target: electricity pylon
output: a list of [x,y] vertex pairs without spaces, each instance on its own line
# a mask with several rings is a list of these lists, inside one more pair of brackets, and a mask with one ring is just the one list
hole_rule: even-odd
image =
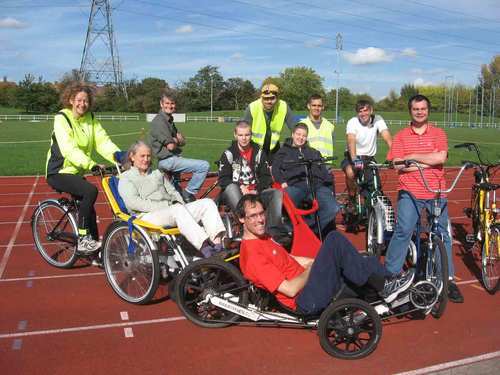
[[80,77],[86,77],[88,81],[100,85],[112,84],[119,93],[123,94],[125,98],[128,98],[125,84],[124,84],[117,46],[114,36],[112,21],[110,0],[93,0],[90,13],[85,43],[83,51],[80,69]]

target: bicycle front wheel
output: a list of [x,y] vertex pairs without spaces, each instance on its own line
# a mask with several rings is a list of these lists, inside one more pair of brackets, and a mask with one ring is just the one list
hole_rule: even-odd
[[76,220],[71,212],[60,204],[57,200],[48,200],[41,203],[35,210],[32,216],[31,223],[33,237],[36,248],[45,261],[51,265],[60,268],[71,268],[78,258],[76,251],[78,234]]
[[500,251],[499,247],[500,237],[500,225],[495,225],[489,228],[488,240],[483,242],[481,259],[482,281],[485,288],[490,294],[495,294],[500,285]]
[[[114,222],[108,229],[104,240],[103,251],[103,262],[107,280],[112,288],[121,298],[130,303],[137,304],[145,304],[151,301],[157,290],[160,276],[158,252],[152,249],[149,239],[145,237],[135,226],[130,234],[127,222]],[[132,240],[133,251],[129,251],[129,244]]]
[[[449,280],[448,259],[444,243],[438,236],[434,235],[432,237],[433,249],[427,248],[426,273],[426,279],[435,285],[439,293],[439,297],[437,301],[430,311],[433,317],[437,319],[443,315],[448,303],[448,286]],[[428,242],[426,246],[430,246]]]
[[366,245],[367,253],[372,256],[376,256],[378,258],[381,256],[383,248],[383,244],[379,242],[379,225],[381,225],[383,219],[381,215],[378,215],[374,209],[370,209],[368,213],[368,221],[366,231]]

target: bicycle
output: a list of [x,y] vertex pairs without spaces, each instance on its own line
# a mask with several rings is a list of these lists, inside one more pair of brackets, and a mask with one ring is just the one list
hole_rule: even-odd
[[[97,254],[84,254],[78,251],[77,247],[78,239],[78,211],[80,202],[77,196],[71,195],[70,197],[64,196],[57,199],[49,199],[39,202],[32,215],[31,222],[32,233],[36,249],[45,261],[51,265],[58,268],[71,268],[79,258],[93,259]],[[111,174],[116,173],[116,167],[108,167],[103,171],[93,170],[93,175]],[[60,194],[63,192],[55,190]]]
[[349,201],[342,212],[344,222],[352,230],[357,233],[359,225],[366,225],[366,250],[369,255],[380,257],[386,248],[385,244],[391,236],[394,229],[394,210],[390,198],[384,194],[379,173],[379,168],[389,167],[389,163],[377,163],[373,160],[369,160],[364,163],[364,169],[357,173],[357,182],[359,189],[353,201]]
[[[395,162],[394,165],[405,165],[405,167],[409,167],[413,166],[417,167],[426,189],[435,195],[431,206],[425,208],[428,212],[428,219],[429,226],[424,226],[420,211],[416,230],[414,235],[415,257],[410,257],[416,265],[416,278],[417,282],[413,287],[419,286],[419,282],[426,281],[430,282],[436,291],[422,290],[420,294],[414,294],[413,299],[417,296],[422,302],[411,300],[416,306],[427,303],[430,307],[426,313],[430,312],[436,318],[441,317],[445,310],[448,302],[448,297],[447,293],[449,278],[448,258],[443,239],[438,227],[439,225],[439,218],[442,212],[441,203],[441,195],[450,193],[455,187],[459,179],[465,170],[473,166],[469,163],[465,163],[461,168],[451,185],[448,189],[431,189],[424,174],[424,168],[415,160],[404,160]],[[433,296],[437,293],[437,300],[432,303],[426,299],[426,294]],[[448,229],[451,241],[451,227],[448,222]],[[415,201],[417,200],[409,193],[410,197]]]
[[463,143],[455,146],[455,148],[467,148],[468,151],[475,151],[479,162],[463,161],[473,166],[475,170],[474,176],[475,182],[472,187],[471,198],[471,207],[465,208],[464,213],[472,220],[473,228],[473,234],[466,237],[467,242],[475,243],[477,240],[481,246],[481,276],[484,287],[491,294],[495,294],[500,287],[500,221],[497,217],[498,211],[496,204],[496,191],[500,186],[499,184],[494,184],[490,182],[490,171],[494,168],[500,166],[500,163],[488,164],[482,158],[478,146],[474,143]]

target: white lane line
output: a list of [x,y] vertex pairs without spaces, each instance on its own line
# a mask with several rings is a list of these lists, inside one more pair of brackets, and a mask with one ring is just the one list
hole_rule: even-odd
[[496,358],[500,357],[500,351],[497,351],[477,356],[466,358],[460,360],[448,362],[436,365],[401,373],[395,374],[396,375],[413,375],[426,374],[466,365],[487,360]]
[[12,344],[12,350],[20,350],[22,346],[22,339],[17,338],[17,339],[14,340]]
[[4,272],[14,244],[20,229],[25,216],[32,197],[39,179],[39,176],[37,176],[33,184],[32,189],[28,196],[23,209],[16,225],[4,255],[0,264],[0,280],[2,277]]
[[0,283],[5,282],[15,282],[19,281],[36,280],[51,279],[70,278],[77,277],[98,276],[103,275],[106,273],[104,272],[95,272],[93,273],[82,273],[78,274],[56,275],[46,276],[28,277],[16,278],[4,279],[0,279]]
[[[24,207],[24,205],[0,205],[0,209],[9,208],[15,208]],[[108,205],[108,203],[106,202],[96,202],[94,205],[94,206],[99,205]],[[27,206],[30,207],[36,207],[39,205],[37,204],[31,204]],[[58,195],[54,195],[54,198],[58,198],[60,196]]]
[[[110,221],[114,218],[112,217],[101,217],[98,219],[102,222],[106,221]],[[0,222],[0,225],[10,225],[15,224],[18,222],[14,222],[10,221],[12,222]],[[21,224],[31,224],[31,220],[24,220],[26,221],[22,221]]]
[[471,279],[473,280],[468,280],[456,282],[457,285],[463,285],[479,283],[480,281],[476,279]]
[[[130,327],[125,327],[124,330],[124,334],[125,338],[133,338],[134,336],[133,329]],[[129,316],[127,311],[123,311],[119,313],[122,321],[127,321],[129,320]]]
[[35,272],[36,271],[32,270],[28,272],[28,276],[30,279],[26,282],[26,286],[27,288],[31,288],[33,285],[33,277],[35,276]]
[[133,338],[134,336],[133,329],[131,327],[128,327],[124,328],[124,334],[126,338]]
[[177,316],[179,317],[163,318],[150,320],[146,320],[133,322],[124,322],[120,323],[106,324],[87,326],[74,327],[57,329],[33,331],[20,333],[14,333],[0,334],[0,339],[11,338],[25,337],[42,335],[57,334],[72,332],[79,332],[93,330],[106,329],[120,327],[163,323],[185,320],[186,318],[182,316]]

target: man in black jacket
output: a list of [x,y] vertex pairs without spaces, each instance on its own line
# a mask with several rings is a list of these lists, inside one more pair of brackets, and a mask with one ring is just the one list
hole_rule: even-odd
[[246,194],[255,194],[260,193],[267,207],[267,217],[268,229],[271,235],[278,234],[281,223],[282,195],[280,191],[271,188],[272,180],[266,155],[258,145],[250,139],[252,136],[251,125],[247,122],[243,120],[237,122],[234,131],[235,140],[231,145],[221,156],[219,163],[219,184],[222,190],[222,197],[224,201],[230,208],[234,212],[241,197]]
[[[306,160],[321,160],[321,153],[315,149],[310,147],[307,142],[308,128],[305,124],[299,123],[295,125],[292,133],[292,137],[287,139],[282,147],[275,155],[273,159],[272,173],[276,182],[280,183],[290,196],[296,206],[301,204],[306,199],[312,199],[311,191],[314,190],[319,206],[319,218],[321,230],[324,234],[335,227],[335,217],[339,209],[335,196],[333,178],[324,164],[320,163],[313,163],[310,172],[312,176],[312,186],[308,186],[306,166],[302,165],[287,165],[287,162]],[[314,217],[306,217],[308,224],[314,229]]]

